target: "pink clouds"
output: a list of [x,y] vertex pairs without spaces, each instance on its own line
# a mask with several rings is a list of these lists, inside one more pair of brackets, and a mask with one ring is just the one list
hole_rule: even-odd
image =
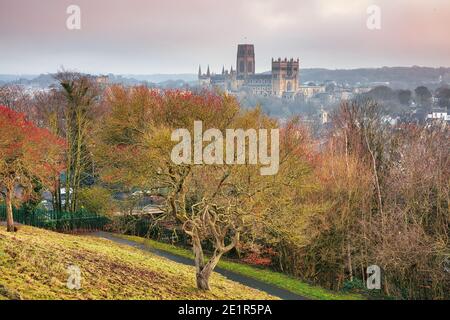
[[[270,58],[274,56],[299,56],[304,66],[349,67],[416,64],[433,66],[450,65],[450,40],[447,33],[450,28],[450,2],[446,0],[301,0],[188,0],[42,0],[36,1],[14,0],[0,0],[0,42],[3,48],[0,53],[0,73],[25,72],[53,72],[60,65],[89,72],[152,73],[195,72],[199,63],[209,63],[214,70],[221,71],[222,64],[229,65],[234,63],[235,47],[238,42],[252,42],[256,44],[257,70],[262,71],[268,69]],[[80,5],[82,12],[82,30],[73,32],[65,29],[66,7],[71,4]],[[378,4],[382,10],[382,30],[370,31],[365,26],[367,4]]]

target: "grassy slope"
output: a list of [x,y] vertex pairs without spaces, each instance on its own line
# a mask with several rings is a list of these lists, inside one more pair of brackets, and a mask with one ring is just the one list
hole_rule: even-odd
[[[265,269],[256,268],[249,265],[228,261],[223,259],[219,262],[218,266],[224,269],[238,273],[279,287],[311,299],[330,300],[352,300],[363,299],[362,296],[355,294],[347,294],[332,292],[319,287],[307,284],[299,280],[284,274]],[[133,236],[121,235],[116,235],[119,237],[146,245],[153,248],[169,252],[181,256],[193,259],[193,255],[191,251],[186,249],[148,239]]]
[[[22,226],[17,234],[7,233],[4,226],[0,226],[0,299],[269,299],[274,297],[231,281],[217,274],[212,275],[212,292],[199,291],[195,288],[194,269],[134,248],[117,244],[107,240],[82,236],[66,235],[26,226]],[[68,265],[77,265],[82,271],[81,290],[70,290],[65,286],[68,277],[67,270]]]

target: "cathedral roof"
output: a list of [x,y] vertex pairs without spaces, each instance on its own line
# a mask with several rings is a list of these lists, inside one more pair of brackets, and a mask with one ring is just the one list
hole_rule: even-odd
[[258,73],[260,74],[249,75],[248,77],[252,79],[270,79],[272,78],[272,74],[270,72],[269,74],[265,73],[264,74],[262,73]]

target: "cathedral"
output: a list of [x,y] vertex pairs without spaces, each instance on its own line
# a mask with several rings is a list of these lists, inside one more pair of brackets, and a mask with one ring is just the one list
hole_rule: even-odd
[[255,56],[254,45],[250,44],[239,44],[237,52],[236,69],[231,66],[230,71],[223,68],[221,74],[215,74],[210,72],[209,65],[206,73],[202,73],[201,66],[199,67],[198,78],[200,86],[208,88],[219,88],[226,92],[233,93],[244,91],[261,96],[273,96],[282,98],[293,99],[299,91],[299,59],[283,59],[279,58],[276,60],[272,59],[271,73],[255,73]]

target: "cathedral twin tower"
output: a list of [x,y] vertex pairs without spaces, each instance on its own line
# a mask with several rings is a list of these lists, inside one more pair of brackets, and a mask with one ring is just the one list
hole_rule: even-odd
[[276,60],[272,59],[272,66],[271,73],[255,74],[255,56],[254,45],[250,44],[239,44],[237,52],[236,71],[231,67],[230,71],[223,69],[221,74],[210,74],[209,66],[206,74],[201,74],[201,68],[199,68],[199,85],[206,87],[218,87],[227,92],[233,92],[246,91],[256,95],[269,96],[274,96],[286,98],[294,98],[299,89],[299,59],[282,59],[280,58]]

